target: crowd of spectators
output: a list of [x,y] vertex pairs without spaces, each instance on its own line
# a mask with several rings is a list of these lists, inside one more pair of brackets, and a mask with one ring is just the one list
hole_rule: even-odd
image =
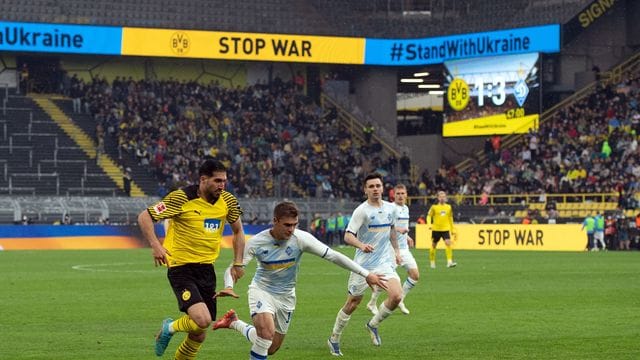
[[222,160],[229,169],[229,190],[241,197],[297,197],[362,198],[361,183],[365,173],[376,170],[384,172],[391,182],[400,171],[399,160],[383,154],[381,145],[373,141],[363,144],[355,143],[347,128],[338,122],[336,109],[324,110],[304,96],[294,81],[286,82],[277,78],[267,84],[258,84],[246,87],[226,88],[213,83],[206,86],[195,82],[163,81],[148,81],[117,78],[111,83],[99,78],[87,84],[74,77],[71,82],[71,94],[82,94],[82,99],[74,99],[74,110],[92,114],[95,120],[105,131],[105,135],[117,141],[121,156],[136,156],[140,165],[146,166],[155,174],[162,189],[168,189],[195,180],[199,164],[205,156],[212,156]]
[[600,86],[589,96],[556,113],[553,118],[541,123],[539,129],[526,134],[516,147],[503,147],[499,135],[488,138],[485,145],[486,160],[459,174],[453,165],[442,165],[432,176],[426,169],[414,184],[407,181],[409,159],[404,153],[401,159],[384,155],[381,146],[374,141],[361,144],[354,141],[347,128],[338,121],[335,109],[325,110],[307,99],[293,81],[286,82],[277,78],[270,83],[234,88],[179,81],[147,81],[117,78],[112,83],[99,79],[86,84],[73,77],[71,94],[82,94],[82,99],[74,102],[74,109],[90,112],[117,144],[123,154],[135,154],[140,164],[151,169],[164,189],[193,180],[203,157],[209,155],[223,160],[229,168],[230,189],[240,196],[362,198],[361,179],[369,171],[379,171],[386,175],[389,186],[400,180],[408,184],[410,195],[431,196],[438,188],[457,195],[480,195],[483,202],[492,194],[513,194],[596,193],[617,193],[621,208],[637,207],[633,195],[639,190],[640,162],[637,135],[640,131],[639,77],[627,75],[619,84]]

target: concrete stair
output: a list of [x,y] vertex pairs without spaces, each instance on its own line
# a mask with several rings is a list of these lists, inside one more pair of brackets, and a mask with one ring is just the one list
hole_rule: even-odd
[[[96,145],[89,135],[87,134],[79,127],[52,101],[55,97],[38,95],[31,95],[32,100],[49,115],[58,125],[82,150],[91,159],[96,159]],[[97,163],[103,170],[117,185],[119,189],[123,190],[123,180],[124,174],[114,160],[106,154],[101,154]],[[133,180],[131,183],[131,196],[136,197],[147,196]]]

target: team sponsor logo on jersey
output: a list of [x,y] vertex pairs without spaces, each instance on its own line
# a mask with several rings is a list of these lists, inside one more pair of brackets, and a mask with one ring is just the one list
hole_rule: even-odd
[[164,202],[161,201],[153,207],[154,210],[156,214],[160,215],[161,214],[168,209]]
[[440,213],[441,216],[446,216],[446,211],[445,210],[441,210]]
[[206,232],[212,233],[218,231],[220,227],[221,221],[218,219],[205,219],[204,222],[204,228]]
[[182,293],[182,295],[181,296],[183,301],[187,301],[191,298],[191,294],[190,291],[185,289]]

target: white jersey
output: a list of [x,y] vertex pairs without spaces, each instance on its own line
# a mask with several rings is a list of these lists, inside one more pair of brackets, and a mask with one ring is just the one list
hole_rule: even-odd
[[[396,228],[409,230],[409,210],[408,206],[395,204],[397,211],[397,216],[395,225],[395,229]],[[407,240],[408,236],[408,233],[404,233],[396,232],[396,235],[398,243],[398,248],[401,250],[405,249],[409,249]]]
[[390,235],[391,228],[395,223],[397,216],[396,206],[389,202],[382,200],[382,207],[376,207],[369,205],[367,201],[364,202],[355,209],[347,228],[348,232],[355,234],[359,241],[374,246],[374,252],[366,253],[357,248],[354,261],[363,267],[368,270],[372,270],[383,264],[389,263],[395,265],[395,258],[394,251],[391,244]]
[[[270,233],[270,228],[255,235],[246,243],[243,261],[244,265],[248,264],[254,257],[257,262],[257,268],[251,284],[267,292],[275,294],[294,294],[302,253],[307,252],[323,258],[364,277],[368,276],[369,272],[342,254],[331,249],[306,231],[296,229],[288,240],[276,240]],[[233,281],[230,275],[230,267],[225,273],[225,288],[233,287]]]

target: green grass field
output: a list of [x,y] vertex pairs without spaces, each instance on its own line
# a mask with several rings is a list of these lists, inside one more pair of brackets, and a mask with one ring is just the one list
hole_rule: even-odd
[[[343,335],[342,349],[346,359],[640,359],[640,252],[572,253],[456,251],[459,267],[448,270],[444,265],[444,253],[439,251],[439,268],[427,269],[426,251],[416,251],[422,278],[405,302],[411,311],[409,316],[394,314],[381,325],[382,347],[373,347],[363,325],[371,317],[362,303]],[[164,316],[180,316],[162,268],[154,268],[149,249],[119,251],[0,251],[0,359],[154,359],[153,338]],[[299,278],[297,310],[283,346],[273,359],[331,359],[326,344],[337,312],[346,298],[347,271],[308,254],[303,257]],[[200,353],[199,359],[247,359],[250,343],[232,330],[211,331]],[[229,308],[235,308],[244,319],[248,313],[245,290],[255,267],[253,262],[236,288],[242,299],[220,299],[218,316]],[[220,285],[223,266],[230,261],[230,250],[224,250],[217,271]],[[178,334],[171,342],[164,358],[170,358],[184,335]]]

